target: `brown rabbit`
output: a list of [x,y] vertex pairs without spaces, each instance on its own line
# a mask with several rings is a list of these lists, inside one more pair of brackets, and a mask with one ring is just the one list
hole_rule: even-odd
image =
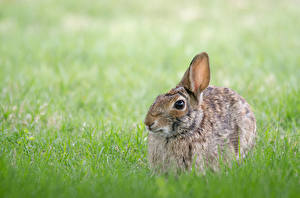
[[256,130],[256,121],[254,115],[245,99],[230,89],[211,86],[209,86],[210,74],[209,59],[207,53],[204,52],[195,56],[179,84],[167,93],[158,96],[150,108],[145,119],[145,123],[146,127],[149,131],[148,140],[148,156],[151,169],[162,172],[190,170],[194,167],[202,172],[207,168],[218,170],[220,159],[226,164],[235,159],[242,159],[253,146],[255,144]]

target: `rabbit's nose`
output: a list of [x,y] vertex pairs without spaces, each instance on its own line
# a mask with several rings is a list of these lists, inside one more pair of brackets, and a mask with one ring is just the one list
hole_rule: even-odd
[[154,127],[152,126],[156,123],[155,122],[145,121],[146,128],[149,130],[153,129],[150,127]]
[[154,122],[149,125],[148,126],[149,130],[152,130],[152,128],[151,128],[154,124]]

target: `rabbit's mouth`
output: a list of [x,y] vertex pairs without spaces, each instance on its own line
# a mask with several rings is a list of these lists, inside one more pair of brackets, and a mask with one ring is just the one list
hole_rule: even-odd
[[169,131],[165,128],[158,128],[160,129],[155,129],[149,130],[150,132],[155,133],[166,133]]
[[148,130],[150,134],[151,134],[167,138],[171,137],[175,135],[175,133],[168,128],[170,127],[166,127],[157,129],[153,130],[155,129],[149,130]]
[[170,133],[170,131],[168,127],[166,127],[154,129],[152,128],[150,131],[149,127],[146,127],[149,132],[153,134],[162,134],[169,135]]
[[152,132],[156,133],[164,133],[168,132],[164,129],[159,129]]

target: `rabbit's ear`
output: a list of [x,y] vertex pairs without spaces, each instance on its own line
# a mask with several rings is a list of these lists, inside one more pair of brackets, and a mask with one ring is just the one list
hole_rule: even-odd
[[184,87],[194,93],[194,94],[197,98],[200,97],[200,93],[209,85],[210,79],[210,75],[209,58],[207,53],[203,52],[195,56],[191,62],[189,67],[185,73],[179,84],[179,85]]

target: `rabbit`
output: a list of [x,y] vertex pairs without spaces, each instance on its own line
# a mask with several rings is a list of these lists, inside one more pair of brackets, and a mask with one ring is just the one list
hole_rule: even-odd
[[194,169],[204,173],[208,169],[215,171],[219,170],[221,160],[227,164],[235,160],[241,161],[252,148],[255,144],[256,134],[256,120],[254,115],[245,99],[232,90],[228,88],[209,86],[210,78],[210,73],[209,58],[207,53],[203,52],[195,56],[192,60],[189,67],[178,85],[165,94],[159,95],[150,107],[145,119],[144,124],[149,132],[148,137],[148,159],[151,170],[166,173],[170,171],[180,172]]

